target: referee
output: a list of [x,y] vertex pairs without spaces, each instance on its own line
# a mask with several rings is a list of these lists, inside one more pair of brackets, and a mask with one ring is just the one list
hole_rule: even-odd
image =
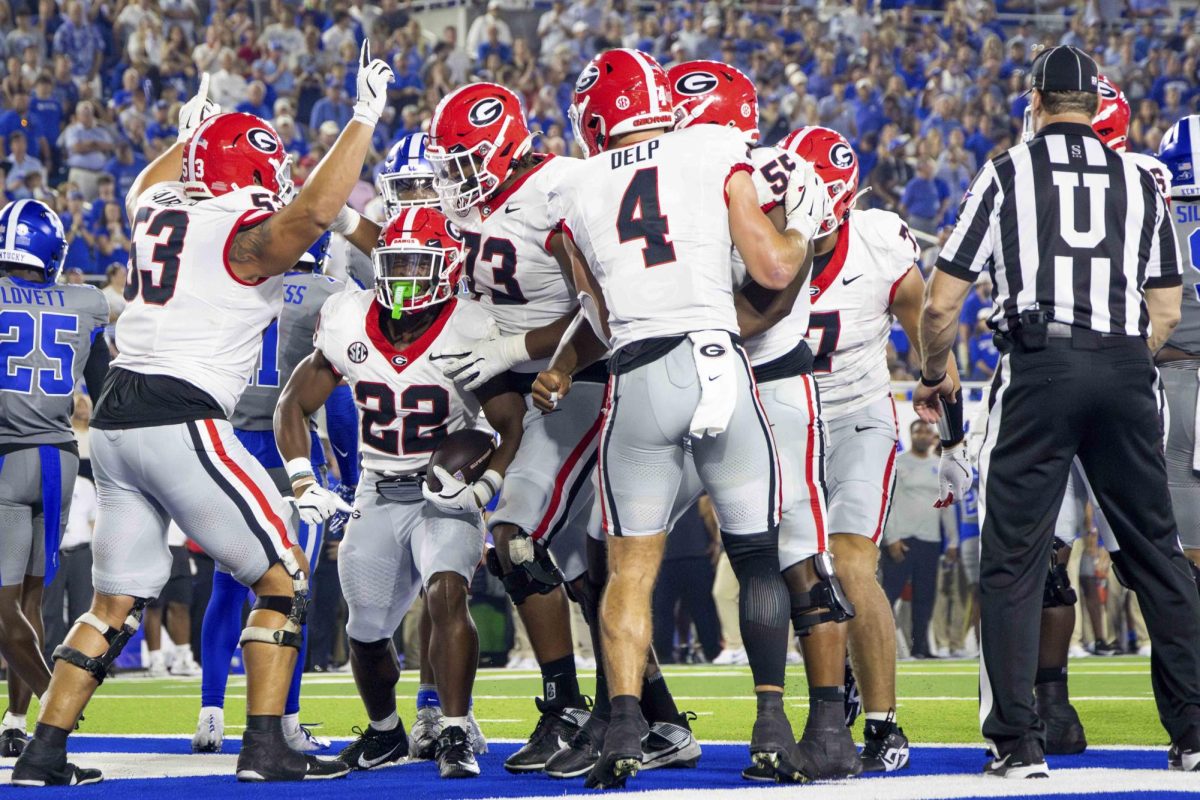
[[1175,769],[1200,767],[1200,596],[1179,543],[1168,490],[1152,354],[1169,336],[1180,315],[1181,273],[1167,208],[1150,174],[1103,145],[1089,126],[1098,104],[1096,63],[1074,47],[1058,46],[1041,54],[1031,69],[1033,138],[986,163],[966,193],[955,230],[938,258],[921,320],[923,375],[913,403],[922,418],[936,420],[953,393],[943,369],[954,339],[962,302],[983,269],[991,273],[995,290],[991,324],[1002,357],[993,381],[986,432],[980,456],[981,564],[981,728],[994,754],[984,773],[1007,778],[1045,777],[1044,728],[1033,702],[1044,581],[1051,554],[1052,533],[1072,461],[1077,455],[1121,548],[1113,557],[1122,578],[1138,595],[1153,646],[1152,678],[1160,719],[1170,736]]

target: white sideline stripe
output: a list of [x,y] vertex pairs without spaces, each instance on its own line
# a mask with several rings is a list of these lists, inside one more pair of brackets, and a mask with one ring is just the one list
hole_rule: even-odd
[[[92,700],[109,699],[119,700],[138,699],[195,699],[188,695],[164,694],[96,694]],[[1149,693],[1141,696],[1071,696],[1072,702],[1102,701],[1133,702],[1148,702],[1153,700],[1153,695]],[[978,701],[977,696],[916,696],[908,697],[900,696],[899,705],[909,702]],[[685,696],[675,695],[674,700],[679,701],[756,701],[752,695],[740,696]],[[305,693],[303,700],[360,700],[356,694],[322,695]],[[512,700],[531,699],[526,695],[473,695],[473,699],[486,700]],[[245,700],[246,694],[227,693],[226,699]],[[807,701],[797,701],[791,704],[795,706],[807,706]]]

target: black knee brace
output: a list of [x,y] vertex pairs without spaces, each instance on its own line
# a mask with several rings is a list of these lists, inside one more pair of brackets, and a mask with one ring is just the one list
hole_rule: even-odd
[[77,622],[91,626],[102,635],[108,644],[108,650],[96,657],[89,656],[76,649],[65,644],[57,646],[52,655],[54,661],[64,661],[88,672],[101,685],[108,674],[108,669],[140,627],[143,612],[152,598],[134,598],[133,606],[121,627],[117,629],[112,628],[89,611],[80,616]]
[[1077,603],[1077,594],[1071,585],[1066,564],[1059,563],[1058,555],[1061,550],[1070,546],[1057,538],[1054,539],[1049,568],[1044,587],[1043,608],[1048,608],[1072,606]]
[[732,568],[740,584],[739,612],[743,641],[750,656],[755,683],[761,685],[783,685],[787,644],[787,627],[790,610],[786,585],[779,570],[777,532],[733,535],[722,532],[722,540]]
[[794,630],[798,636],[807,636],[812,628],[826,622],[840,623],[854,618],[856,612],[853,604],[845,593],[834,571],[833,557],[826,551],[814,555],[811,559],[818,581],[807,593],[793,594],[791,598],[791,617]]
[[251,642],[267,643],[299,650],[303,645],[302,629],[306,621],[307,610],[310,599],[308,577],[302,570],[294,556],[288,551],[281,557],[281,561],[292,579],[293,589],[293,596],[261,595],[256,598],[253,609],[274,611],[287,617],[282,627],[275,629],[254,626],[244,628],[238,643],[243,646]]
[[564,582],[564,576],[554,563],[547,549],[541,542],[532,540],[528,535],[521,533],[509,541],[509,553],[512,570],[505,575],[495,548],[487,550],[486,562],[489,572],[501,580],[514,605],[520,606],[529,596],[536,594],[549,594]]

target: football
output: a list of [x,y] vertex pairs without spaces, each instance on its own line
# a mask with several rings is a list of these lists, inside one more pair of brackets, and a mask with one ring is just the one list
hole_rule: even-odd
[[437,447],[431,457],[426,480],[433,491],[440,491],[441,485],[432,472],[434,466],[441,467],[452,475],[466,483],[472,483],[481,477],[486,470],[496,449],[494,436],[486,431],[475,429],[465,429],[447,435]]

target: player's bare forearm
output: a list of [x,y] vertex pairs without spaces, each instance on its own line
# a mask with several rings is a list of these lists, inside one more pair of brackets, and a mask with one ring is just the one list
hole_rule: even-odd
[[378,224],[369,219],[361,217],[354,231],[344,238],[365,255],[371,256],[373,249],[377,246],[382,229]]
[[927,287],[918,332],[922,374],[930,380],[947,373],[947,360],[950,356],[964,299],[972,286],[971,282],[961,279],[941,270],[935,270]]
[[1181,315],[1182,286],[1146,289],[1145,294],[1147,308],[1151,324],[1151,330],[1147,340],[1150,351],[1154,354],[1165,344],[1180,321]]
[[726,185],[730,234],[734,244],[746,264],[748,274],[755,282],[768,289],[782,290],[787,288],[805,265],[810,243],[794,230],[780,232],[772,221],[760,208],[757,193],[748,173],[738,172],[731,176]]
[[[901,280],[893,298],[891,310],[911,343],[920,343],[920,335],[921,314],[925,295],[925,283],[919,268],[914,264]],[[944,361],[945,371],[950,374],[956,389],[961,385],[955,357],[951,348]]]
[[342,132],[330,150],[305,182],[303,187],[292,202],[260,224],[240,232],[233,237],[228,257],[231,269],[241,280],[253,280],[279,275],[293,268],[301,256],[333,223],[344,206],[357,180],[370,146],[372,126],[353,120]]
[[569,339],[561,343],[549,368],[570,376],[604,358],[609,348],[602,342],[588,323],[585,321],[576,327]]
[[572,310],[545,326],[528,331],[525,335],[525,345],[531,361],[553,357],[562,338],[578,311]]
[[315,351],[298,364],[282,392],[274,413],[273,426],[279,451],[285,462],[295,458],[306,458],[310,455],[311,441],[307,421],[310,416],[323,406],[340,381],[325,358],[319,351]]
[[577,284],[575,280],[573,261],[567,247],[566,237],[560,232],[556,232],[549,237],[550,251],[558,263],[565,282],[567,283],[573,294],[577,294]]
[[125,199],[126,209],[129,217],[133,218],[136,210],[134,204],[137,198],[148,189],[160,183],[179,180],[182,173],[184,144],[176,143],[169,148],[144,168],[134,181]]
[[511,391],[504,391],[494,395],[482,403],[482,410],[489,424],[501,437],[500,443],[489,464],[489,468],[494,470],[503,476],[517,453],[523,434],[523,420],[525,412],[525,404],[521,394]]

